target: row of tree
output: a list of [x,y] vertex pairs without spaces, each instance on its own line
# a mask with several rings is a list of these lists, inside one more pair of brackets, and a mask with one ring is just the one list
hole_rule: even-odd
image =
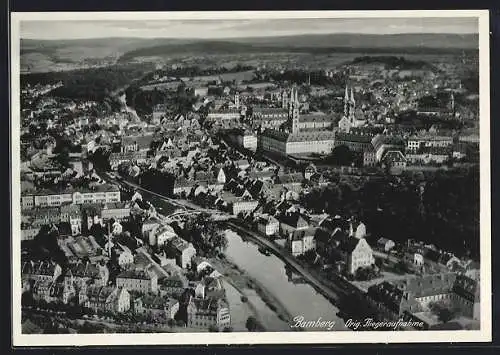
[[461,256],[479,257],[479,169],[472,169],[468,172],[460,175],[438,173],[423,185],[405,176],[399,179],[389,178],[371,179],[358,189],[347,182],[340,182],[324,188],[314,190],[302,197],[303,205],[315,212],[327,212],[333,215],[359,216],[367,226],[375,239],[382,236],[404,243],[407,239],[412,238],[430,243]]

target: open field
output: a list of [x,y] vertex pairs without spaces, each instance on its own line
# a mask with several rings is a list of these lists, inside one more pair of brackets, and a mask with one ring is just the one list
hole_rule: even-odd
[[[421,35],[373,35],[332,34],[326,35],[254,38],[238,38],[219,41],[188,39],[153,38],[149,39],[127,38],[111,38],[76,40],[21,40],[21,72],[41,72],[67,70],[78,68],[109,65],[118,62],[159,62],[170,59],[192,62],[202,60],[208,65],[211,61],[215,64],[230,66],[236,62],[245,61],[278,60],[283,63],[287,58],[289,63],[294,63],[297,58],[304,57],[311,61],[308,57],[323,58],[317,62],[318,66],[333,65],[327,59],[344,55],[349,58],[362,54],[390,53],[394,55],[417,55],[434,54],[440,56],[444,54],[462,54],[462,51],[473,52],[477,50],[477,35],[419,34]],[[220,56],[226,57],[222,62]]]

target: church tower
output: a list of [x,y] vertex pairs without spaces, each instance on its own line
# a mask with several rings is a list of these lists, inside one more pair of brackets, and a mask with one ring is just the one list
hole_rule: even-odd
[[289,115],[292,121],[292,133],[298,133],[299,129],[299,108],[298,91],[296,87],[294,87],[291,91],[290,98],[290,102]]
[[344,105],[344,115],[345,117],[349,117],[349,98],[347,84],[345,88]]
[[349,114],[351,121],[354,121],[355,115],[355,100],[353,92],[353,91],[352,87],[350,92],[349,109]]
[[234,99],[235,105],[235,106],[238,110],[240,107],[240,99],[239,92],[236,92],[235,95]]
[[294,108],[296,105],[296,89],[297,88],[293,87],[292,88],[290,91],[290,98],[288,103],[289,117],[292,117]]
[[287,109],[288,107],[289,102],[288,98],[287,93],[288,92],[284,91],[282,93],[282,108]]

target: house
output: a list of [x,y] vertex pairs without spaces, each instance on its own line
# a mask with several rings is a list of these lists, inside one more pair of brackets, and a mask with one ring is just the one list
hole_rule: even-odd
[[316,228],[307,228],[309,229],[297,230],[293,233],[287,240],[286,244],[290,253],[294,256],[298,256],[303,254],[310,250],[315,250],[315,240]]
[[168,295],[174,297],[176,297],[182,294],[188,286],[188,280],[184,276],[179,274],[180,275],[174,275],[162,278],[158,280],[159,286],[160,294],[164,295]]
[[105,311],[123,313],[130,309],[130,295],[126,288],[121,287],[103,286],[89,286],[85,291],[80,294],[80,303],[83,303],[85,307],[93,309],[95,311]]
[[92,284],[98,286],[107,286],[109,279],[109,270],[106,265],[98,264],[93,264],[89,262],[83,263],[84,262],[79,262],[69,266],[64,277],[64,284],[73,284],[78,289],[82,289],[85,285]]
[[171,248],[170,252],[174,254],[178,266],[184,269],[188,268],[191,264],[191,261],[194,256],[196,256],[196,250],[192,244],[187,242],[179,237],[172,237],[167,245],[170,249]]
[[129,219],[130,215],[130,207],[129,203],[125,202],[115,202],[113,203],[109,203],[105,204],[101,210],[101,217],[103,221],[106,221],[112,219],[116,221],[124,221]]
[[173,194],[176,195],[189,194],[192,190],[196,184],[196,182],[192,180],[187,179],[183,177],[180,177],[175,180],[173,188]]
[[236,194],[229,192],[224,192],[220,198],[227,203],[230,208],[232,214],[236,216],[242,213],[247,213],[252,211],[256,209],[258,205],[258,201],[253,198],[250,192],[246,188]]
[[241,170],[245,170],[249,168],[250,166],[249,161],[245,159],[240,159],[242,160],[236,160],[234,163],[235,167]]
[[339,245],[339,250],[343,256],[347,271],[351,274],[355,274],[358,269],[364,267],[369,267],[374,265],[374,259],[371,247],[368,244],[365,239],[359,239],[354,237],[350,237]]
[[226,175],[223,168],[220,168],[217,174],[217,182],[221,184],[225,184],[226,182]]
[[424,256],[422,254],[418,253],[414,253],[413,263],[414,265],[419,267],[424,265]]
[[463,275],[458,275],[455,273],[439,273],[437,274],[429,274],[419,277],[411,277],[406,279],[388,282],[388,281],[372,286],[368,289],[367,296],[367,300],[372,307],[377,310],[379,319],[390,320],[396,320],[405,315],[416,316],[421,312],[429,311],[430,305],[437,302],[445,301],[451,304],[451,306],[460,310],[461,315],[472,319],[479,320],[479,283]]
[[224,300],[220,298],[216,299],[207,299],[191,298],[187,308],[188,318],[188,326],[194,328],[202,328],[206,329],[212,326],[214,326],[221,330],[231,325],[231,318],[229,304]]
[[179,309],[179,301],[170,297],[162,295],[152,293],[148,293],[138,298],[137,302],[134,307],[134,310],[138,313],[143,313],[147,314],[152,318],[162,321],[173,319],[175,315]]
[[314,164],[311,163],[305,168],[304,173],[304,177],[306,180],[310,180],[311,176],[312,176],[317,173],[317,170]]
[[103,258],[103,250],[99,244],[98,244],[93,236],[78,236],[74,237],[69,235],[65,238],[59,238],[58,243],[61,248],[69,259],[77,259],[89,258],[90,261],[97,261]]
[[257,227],[258,231],[266,235],[267,236],[271,236],[277,234],[279,231],[279,222],[276,218],[272,216],[267,216],[269,217],[262,217],[257,220]]
[[441,263],[446,266],[449,270],[454,271],[456,267],[458,267],[462,264],[461,260],[454,255],[450,253],[444,253],[441,259]]
[[156,245],[160,247],[164,245],[167,241],[177,236],[176,232],[174,230],[170,225],[166,224],[162,224],[162,225],[153,230],[149,234],[149,241],[150,245]]
[[158,218],[154,217],[150,217],[150,218],[144,221],[142,225],[141,232],[142,236],[148,238],[151,232],[157,230],[162,224],[162,223]]
[[395,171],[397,171],[405,169],[407,164],[407,160],[400,150],[389,150],[384,156],[383,161],[386,165],[389,168]]
[[329,232],[322,228],[317,229],[315,233],[316,246],[317,246],[319,252],[328,257],[332,257],[337,260],[339,267],[350,274],[355,274],[358,269],[372,266],[374,263],[373,251],[367,242],[364,238],[359,239],[346,233],[338,227],[333,232]]
[[154,135],[151,134],[147,135],[123,136],[121,143],[121,153],[147,151],[149,150],[154,137]]
[[377,248],[387,253],[393,248],[395,247],[395,243],[392,240],[382,237],[377,240]]
[[286,213],[279,218],[280,224],[280,233],[284,236],[288,236],[298,230],[304,230],[309,228],[309,223],[307,217],[298,213]]
[[134,257],[130,249],[126,246],[119,244],[118,243],[119,248],[117,252],[118,254],[118,262],[119,266],[123,268],[134,263]]
[[349,236],[354,237],[358,239],[363,239],[366,235],[366,227],[364,223],[363,222],[355,221],[352,217],[349,221]]
[[205,277],[202,281],[198,283],[195,289],[195,298],[207,299],[212,298],[212,299],[223,298],[225,295],[225,290],[222,283],[221,278]]
[[134,270],[136,269],[125,270],[119,273],[116,278],[116,286],[125,288],[128,290],[135,291],[141,293],[145,293],[149,292],[158,293],[158,276],[151,267],[144,270]]
[[123,226],[117,221],[115,221],[112,225],[112,234],[115,236],[121,234],[123,231]]

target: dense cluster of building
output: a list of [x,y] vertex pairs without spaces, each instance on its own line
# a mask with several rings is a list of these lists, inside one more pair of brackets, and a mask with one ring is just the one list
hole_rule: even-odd
[[[299,197],[309,189],[328,185],[331,181],[311,163],[301,171],[286,170],[265,157],[307,159],[330,156],[342,147],[357,156],[362,167],[389,167],[393,171],[425,166],[439,167],[450,162],[471,161],[471,151],[477,150],[479,136],[473,131],[452,131],[433,125],[427,129],[418,129],[414,126],[400,127],[394,124],[396,114],[412,108],[420,115],[460,120],[452,88],[449,103],[441,107],[419,106],[418,99],[430,91],[419,81],[403,82],[407,74],[372,68],[386,79],[403,76],[386,87],[366,73],[363,68],[354,66],[347,84],[342,82],[343,112],[322,112],[312,104],[317,97],[335,94],[335,89],[275,82],[224,83],[216,77],[161,82],[169,92],[177,90],[181,81],[194,94],[195,102],[189,112],[171,114],[171,108],[164,104],[155,105],[147,121],[126,110],[95,116],[97,102],[62,102],[44,95],[54,87],[28,87],[22,91],[29,105],[22,111],[21,234],[23,242],[41,243],[45,234],[53,236],[67,263],[31,258],[28,252],[23,257],[22,274],[24,291],[32,294],[36,301],[74,303],[94,312],[141,314],[155,320],[182,320],[186,326],[194,328],[216,327],[221,330],[231,326],[231,306],[226,299],[222,276],[196,254],[200,252],[137,193],[129,197],[120,186],[108,183],[103,171],[95,171],[96,156],[103,158],[115,174],[141,185],[154,175],[171,197],[189,201],[213,212],[217,210],[248,222],[247,226],[273,241],[294,257],[305,258],[332,268],[332,272],[352,280],[364,270],[374,270],[377,252],[389,256],[396,243],[380,237],[375,245],[369,245],[367,226],[355,216],[316,215],[301,206]],[[428,260],[445,265],[451,272],[377,283],[367,290],[365,300],[382,318],[393,319],[400,317],[425,318],[430,302],[447,301],[460,308],[465,317],[478,319],[478,277],[451,269],[451,260],[432,260],[431,254],[415,250],[413,264],[418,268]],[[61,146],[61,135],[67,137],[69,154]],[[362,97],[368,92],[375,98],[370,102]],[[140,222],[138,230],[132,228],[138,218]],[[411,72],[411,77],[428,74]],[[194,270],[195,278],[185,276]],[[38,119],[47,114],[51,119]]]

